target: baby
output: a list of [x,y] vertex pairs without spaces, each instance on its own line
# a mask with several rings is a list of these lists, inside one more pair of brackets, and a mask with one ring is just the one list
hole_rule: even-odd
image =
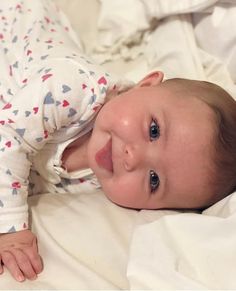
[[5,71],[0,80],[1,109],[0,114],[0,185],[1,189],[0,196],[0,273],[3,273],[3,264],[17,281],[34,280],[44,267],[37,248],[36,236],[29,230],[27,199],[27,195],[48,192],[76,192],[84,180],[92,187],[94,174],[107,197],[115,203],[121,206],[138,209],[182,208],[193,209],[201,209],[211,205],[234,191],[236,184],[236,103],[228,93],[216,85],[206,82],[181,79],[174,79],[163,81],[163,73],[159,71],[149,74],[136,85],[114,78],[81,54],[80,45],[70,30],[70,26],[60,13],[55,13],[55,8],[51,2],[26,0],[21,2],[5,1],[1,6],[0,15],[5,22],[1,22],[1,69]]

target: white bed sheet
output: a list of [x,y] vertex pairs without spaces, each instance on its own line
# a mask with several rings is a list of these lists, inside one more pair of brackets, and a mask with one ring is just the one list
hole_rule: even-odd
[[[89,193],[84,189],[75,194],[62,195],[46,194],[29,198],[32,215],[32,226],[39,239],[39,246],[44,262],[44,271],[36,281],[20,283],[13,281],[7,271],[0,278],[0,289],[34,290],[43,289],[51,290],[70,289],[195,289],[236,289],[235,269],[236,253],[236,192],[202,213],[171,211],[139,211],[124,209],[109,202],[100,190]],[[64,9],[82,40],[86,51],[115,73],[121,73],[136,81],[152,70],[161,68],[165,73],[167,78],[177,76],[215,81],[236,96],[235,79],[228,62],[222,58],[226,48],[235,51],[234,33],[222,29],[220,20],[228,23],[233,22],[232,31],[235,27],[235,6],[233,1],[206,1],[202,0],[184,1],[167,0],[151,1],[112,1],[55,0]],[[212,32],[220,28],[219,41],[222,49],[213,51],[207,43],[209,24]],[[132,18],[131,14],[135,16],[130,30],[124,25],[119,25]],[[228,34],[228,40],[223,43],[220,38],[223,34]],[[223,19],[219,9],[227,9]],[[236,55],[232,53],[230,63],[235,61]],[[193,27],[192,16],[188,12],[193,12],[195,27]],[[157,17],[157,21],[149,21]],[[206,30],[206,35],[200,32]],[[229,14],[233,15],[229,21]],[[108,41],[112,36],[112,42]]]
[[0,290],[7,289],[54,290],[71,289],[69,290],[82,289],[128,289],[128,280],[126,275],[127,261],[133,230],[138,213],[133,210],[127,210],[116,206],[105,198],[102,192],[98,191],[93,193],[83,192],[83,193],[63,195],[53,194],[38,195],[30,198],[30,202],[32,214],[32,227],[34,232],[38,234],[39,249],[44,261],[44,271],[39,276],[36,281],[27,281],[20,283],[14,281],[7,272],[0,279]]

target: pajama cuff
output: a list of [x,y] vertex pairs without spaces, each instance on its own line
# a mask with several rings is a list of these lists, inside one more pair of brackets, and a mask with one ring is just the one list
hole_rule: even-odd
[[26,206],[23,208],[27,208],[27,210],[26,211],[22,211],[22,208],[20,212],[10,213],[9,209],[7,213],[5,213],[0,210],[0,234],[4,233],[8,233],[20,231],[25,230],[29,228],[28,217],[28,207]]

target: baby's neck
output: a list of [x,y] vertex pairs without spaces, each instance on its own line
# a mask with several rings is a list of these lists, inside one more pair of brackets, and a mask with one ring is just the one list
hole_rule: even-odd
[[88,163],[87,148],[88,142],[90,138],[91,134],[91,131],[83,136],[78,138],[67,146],[62,155],[62,167],[63,167],[69,172],[75,171],[77,170],[81,170],[89,167]]

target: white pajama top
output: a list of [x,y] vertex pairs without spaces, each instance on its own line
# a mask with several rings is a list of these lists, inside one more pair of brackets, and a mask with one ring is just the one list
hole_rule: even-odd
[[66,146],[74,140],[92,129],[94,119],[99,109],[104,104],[104,99],[108,91],[113,89],[121,84],[112,80],[109,75],[81,54],[81,46],[65,16],[48,0],[24,0],[20,1],[10,0],[2,0],[0,4],[0,141],[0,233],[14,232],[28,228],[28,211],[27,198],[29,194],[48,192],[57,192],[61,193],[76,191],[79,183],[88,180],[93,181],[93,176],[91,170],[68,173],[61,166],[61,156]]

